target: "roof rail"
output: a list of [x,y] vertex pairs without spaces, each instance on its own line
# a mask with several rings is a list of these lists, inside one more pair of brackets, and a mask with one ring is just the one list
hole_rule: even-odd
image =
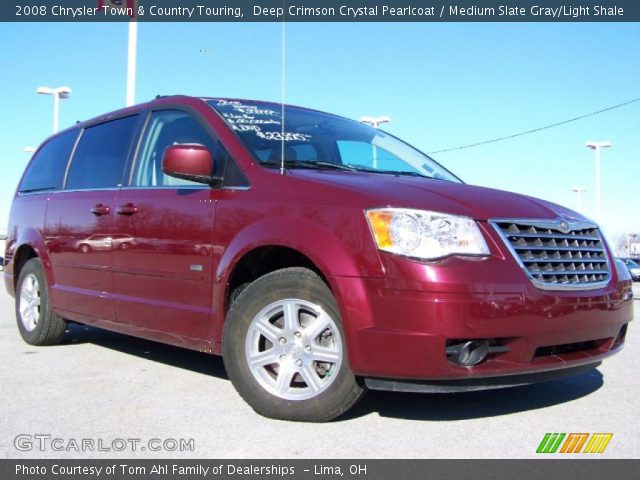
[[157,101],[157,99],[166,98],[170,97],[179,96],[179,94],[163,95],[158,94],[155,98]]

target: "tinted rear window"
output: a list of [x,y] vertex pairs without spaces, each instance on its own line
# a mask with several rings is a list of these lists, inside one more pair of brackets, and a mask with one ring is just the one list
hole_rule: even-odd
[[32,191],[54,190],[61,189],[68,160],[80,130],[75,129],[67,132],[53,138],[42,146],[28,166],[18,191],[26,193]]
[[134,115],[87,128],[83,133],[77,147],[70,167],[66,185],[66,189],[87,189],[112,188],[121,184],[130,145],[134,134],[138,116]]

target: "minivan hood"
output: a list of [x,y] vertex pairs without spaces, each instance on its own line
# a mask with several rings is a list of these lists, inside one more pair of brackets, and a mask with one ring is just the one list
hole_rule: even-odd
[[497,218],[514,218],[555,219],[559,217],[570,220],[591,221],[576,212],[556,204],[525,195],[494,189],[425,178],[360,172],[340,172],[296,169],[290,172],[292,176],[316,183],[338,186],[350,191],[357,191],[366,196],[370,204],[365,207],[388,206],[402,208],[426,209],[446,213],[468,216],[481,221]]

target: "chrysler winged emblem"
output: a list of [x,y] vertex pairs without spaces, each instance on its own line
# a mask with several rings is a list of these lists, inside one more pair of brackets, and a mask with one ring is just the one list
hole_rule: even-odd
[[570,228],[568,223],[564,221],[562,221],[559,223],[559,227],[562,232],[562,233],[566,234],[570,232]]

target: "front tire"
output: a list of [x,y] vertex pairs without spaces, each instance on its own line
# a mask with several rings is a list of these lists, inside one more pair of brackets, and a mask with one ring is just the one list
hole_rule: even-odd
[[270,273],[253,282],[240,293],[230,308],[225,325],[223,340],[223,356],[226,369],[233,384],[245,401],[259,414],[276,419],[320,422],[332,420],[346,412],[363,396],[364,390],[358,383],[348,364],[344,333],[335,299],[326,284],[312,271],[302,268],[288,268]]
[[66,327],[66,322],[53,312],[45,276],[39,259],[33,258],[26,262],[20,273],[17,284],[15,305],[18,328],[24,341],[31,345],[38,346],[58,344],[62,341]]

